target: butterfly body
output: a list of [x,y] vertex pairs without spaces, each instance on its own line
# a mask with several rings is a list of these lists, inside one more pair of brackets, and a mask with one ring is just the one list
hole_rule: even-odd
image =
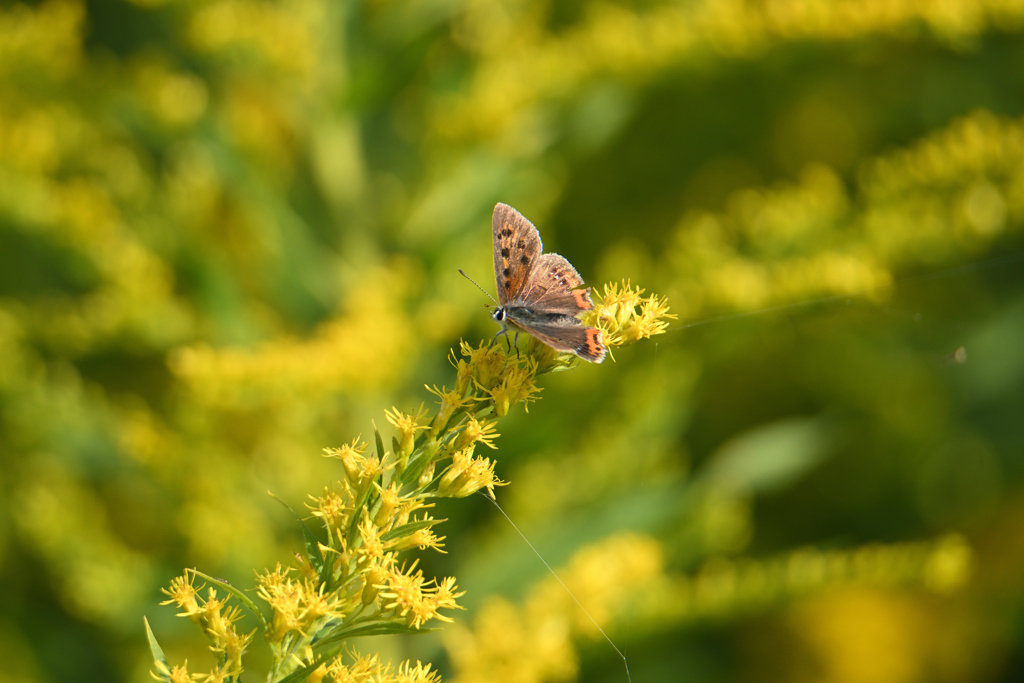
[[582,325],[576,316],[593,308],[589,288],[582,289],[583,279],[565,258],[557,254],[544,254],[539,232],[530,222],[512,207],[499,203],[495,208],[492,219],[495,273],[499,306],[491,315],[503,327],[496,337],[511,331],[527,333],[557,350],[572,353],[588,361],[599,363],[603,361],[606,351],[600,330]]

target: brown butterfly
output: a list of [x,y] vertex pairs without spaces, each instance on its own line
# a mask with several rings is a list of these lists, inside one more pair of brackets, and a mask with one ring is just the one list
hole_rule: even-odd
[[582,279],[570,263],[560,255],[542,252],[542,242],[536,227],[512,207],[499,202],[494,209],[492,220],[494,263],[499,306],[491,315],[502,327],[494,339],[503,334],[508,338],[509,330],[528,333],[555,350],[572,353],[585,360],[597,363],[602,362],[607,352],[600,330],[583,325],[575,316],[593,308],[589,288],[581,289]]

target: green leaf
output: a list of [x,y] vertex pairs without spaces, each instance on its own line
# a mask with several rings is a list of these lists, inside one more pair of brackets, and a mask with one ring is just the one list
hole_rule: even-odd
[[319,652],[327,646],[336,644],[350,638],[384,635],[415,635],[429,633],[441,630],[436,628],[416,628],[408,625],[391,622],[374,622],[376,623],[365,624],[347,629],[342,629],[318,640],[313,643],[313,650]]
[[404,536],[411,534],[421,529],[429,528],[436,524],[446,521],[445,519],[426,519],[409,523],[398,527],[381,535],[381,540],[385,542]]
[[704,481],[716,489],[743,495],[778,490],[803,476],[831,453],[832,434],[826,423],[819,419],[786,419],[758,427],[725,443],[713,457],[703,475]]
[[[170,667],[167,662],[166,657],[155,636],[149,624],[148,620],[144,615],[144,625],[147,638],[154,662],[163,664],[169,672]],[[156,675],[160,677],[158,679],[170,683],[170,678],[158,670]]]
[[420,465],[424,458],[414,453],[411,457],[407,466],[402,472],[396,475],[396,479],[400,486],[404,486],[412,481],[419,476],[421,470],[423,469]]
[[[374,429],[377,452],[378,459],[383,463],[386,454],[384,446],[383,440],[374,422],[373,425]],[[396,450],[396,456],[397,454],[397,448]]]
[[455,432],[450,432],[437,441],[432,448],[428,449],[426,440],[418,447],[410,457],[408,466],[398,477],[399,484],[404,485],[417,481],[431,463],[443,459],[437,456],[459,435]]
[[277,681],[274,683],[297,683],[306,680],[309,676],[314,671],[323,663],[323,659],[318,657],[314,662],[303,667],[293,672],[284,678]]
[[392,441],[393,453],[398,454],[400,450],[400,443],[398,442],[397,437],[393,436]]
[[212,583],[216,585],[232,595],[250,610],[259,620],[265,629],[267,625],[266,619],[255,603],[241,590],[222,580],[217,579],[195,569],[191,569],[190,571],[204,580]]
[[325,566],[329,566],[331,563],[325,563],[320,551],[318,539],[316,537],[303,520],[288,504],[271,492],[268,492],[272,497],[286,507],[293,514],[300,524],[306,544],[307,555],[311,565],[320,577],[320,581],[324,581],[323,572]]

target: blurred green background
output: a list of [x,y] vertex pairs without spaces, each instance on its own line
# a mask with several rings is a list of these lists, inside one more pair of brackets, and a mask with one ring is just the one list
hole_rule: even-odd
[[[668,298],[684,329],[616,352],[616,361],[543,378],[542,400],[499,424],[500,501],[553,566],[591,557],[574,585],[628,657],[634,680],[896,683],[1024,680],[1024,3],[1019,0],[375,0],[357,3],[322,0],[2,0],[0,25],[0,682],[150,680],[141,616],[147,615],[170,658],[202,671],[213,664],[199,631],[158,603],[160,587],[187,565],[251,588],[254,571],[288,559],[301,542],[288,513],[264,493],[269,489],[296,507],[340,475],[319,451],[370,433],[392,404],[407,412],[431,398],[422,384],[453,384],[448,348],[494,334],[481,293],[457,274],[459,266],[491,290],[490,211],[498,200],[515,206],[539,227],[548,250],[565,254],[592,285],[624,279]],[[365,641],[358,648],[436,662],[448,681],[625,681],[621,662],[571,605],[543,591],[546,570],[501,516],[480,496],[439,506],[448,554],[424,558],[427,574],[457,575],[467,608],[446,636]],[[635,556],[630,538],[654,559],[642,572],[612,564]],[[561,616],[545,626],[560,647],[544,650],[536,610]]]

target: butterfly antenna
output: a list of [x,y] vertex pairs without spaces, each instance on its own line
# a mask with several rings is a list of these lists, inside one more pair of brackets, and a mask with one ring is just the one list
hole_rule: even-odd
[[460,268],[458,271],[462,275],[476,286],[486,295],[497,305],[498,303],[486,290],[477,283]]

